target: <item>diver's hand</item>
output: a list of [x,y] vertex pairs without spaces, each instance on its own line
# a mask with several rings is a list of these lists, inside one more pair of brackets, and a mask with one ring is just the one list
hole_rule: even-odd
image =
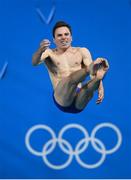
[[40,44],[40,49],[43,53],[46,49],[48,49],[51,43],[48,39],[45,39],[41,41]]
[[99,104],[103,101],[104,97],[104,89],[100,88],[98,90],[98,98],[96,102],[96,104]]

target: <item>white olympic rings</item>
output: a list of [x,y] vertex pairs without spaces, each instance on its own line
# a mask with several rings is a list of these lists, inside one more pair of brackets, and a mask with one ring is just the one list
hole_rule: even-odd
[[[57,138],[54,132],[49,126],[45,125],[36,125],[30,128],[26,134],[25,139],[25,143],[28,150],[34,155],[38,156],[42,156],[43,160],[47,166],[53,169],[58,170],[66,168],[72,161],[73,157],[75,157],[77,162],[83,167],[86,168],[91,169],[99,167],[104,161],[106,157],[106,155],[111,154],[117,151],[119,148],[122,142],[122,136],[120,131],[117,126],[113,124],[106,122],[108,123],[103,123],[96,125],[96,126],[92,131],[90,138],[88,132],[83,126],[82,126],[78,124],[69,124],[63,127],[59,133]],[[104,144],[100,139],[96,138],[96,135],[98,131],[105,127],[112,128],[116,133],[118,140],[115,146],[111,149],[107,150]],[[48,140],[43,147],[43,148],[40,152],[36,150],[31,146],[30,142],[31,136],[34,131],[38,130],[40,129],[47,131],[51,135],[51,139]],[[88,147],[90,141],[92,146],[100,155],[101,153],[101,157],[99,161],[93,164],[88,164],[82,161],[80,157],[81,152],[82,154]],[[61,165],[55,165],[50,162],[47,157],[55,148],[57,144],[57,143],[63,152],[69,156],[66,162]],[[73,148],[71,144],[67,140],[63,138],[65,132],[72,128],[80,130],[84,136],[76,145],[74,149]]]

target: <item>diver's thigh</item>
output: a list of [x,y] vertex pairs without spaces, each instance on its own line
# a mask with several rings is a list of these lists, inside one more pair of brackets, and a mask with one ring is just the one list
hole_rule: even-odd
[[68,78],[64,78],[64,79],[60,81],[55,89],[54,94],[54,96],[56,100],[60,105],[64,105],[65,106],[70,105],[73,101],[76,94],[76,87],[78,86],[70,83],[70,79]]

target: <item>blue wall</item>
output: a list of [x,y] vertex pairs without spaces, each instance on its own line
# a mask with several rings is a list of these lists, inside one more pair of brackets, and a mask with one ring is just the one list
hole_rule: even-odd
[[[131,56],[130,52],[131,36],[131,1],[127,0],[71,0],[1,0],[0,3],[0,20],[1,24],[0,33],[0,109],[0,178],[80,178],[131,178],[131,119],[130,107],[131,93],[130,79]],[[31,63],[31,57],[38,47],[41,40],[47,38],[53,42],[51,32],[53,25],[58,20],[64,20],[71,24],[73,31],[73,46],[87,47],[91,52],[93,59],[101,56],[107,58],[110,64],[110,69],[104,81],[105,93],[105,98],[102,104],[98,106],[95,102],[97,98],[97,93],[86,109],[81,114],[67,114],[59,111],[52,101],[52,88],[46,68],[42,65],[34,68]],[[116,126],[119,130],[122,136],[122,141],[121,145],[116,152],[107,155],[104,161],[99,167],[90,169],[81,167],[74,158],[69,166],[60,170],[56,170],[49,167],[43,162],[42,157],[31,154],[27,148],[25,142],[25,137],[30,128],[35,125],[42,124],[51,128],[57,135],[63,127],[69,124],[77,124],[85,128],[91,134],[93,128],[100,124],[107,122]],[[97,135],[105,145],[106,149],[110,149],[114,147],[118,140],[115,132],[109,128],[103,128]],[[49,138],[47,132],[40,130],[32,134],[32,146],[39,151],[42,151],[43,145]],[[80,156],[84,161],[90,164],[97,162],[102,157],[90,144],[89,148]],[[52,153],[48,155],[51,162],[57,165],[61,164],[67,160],[69,155],[63,153],[58,145]],[[67,132],[67,139],[75,146],[81,138],[81,133],[75,129],[71,129],[69,135]],[[54,11],[51,21],[47,23],[47,17]],[[40,16],[38,10],[42,12],[46,18],[45,22]],[[97,141],[97,148],[102,146]],[[52,43],[51,47],[55,47]],[[69,145],[65,145],[67,149]]]

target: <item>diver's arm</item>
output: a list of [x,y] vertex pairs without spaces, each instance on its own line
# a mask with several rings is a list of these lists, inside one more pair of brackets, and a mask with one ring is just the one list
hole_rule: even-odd
[[41,61],[41,56],[44,51],[40,48],[33,54],[32,59],[32,65],[34,65],[34,66],[40,63]]
[[40,46],[38,50],[33,54],[32,59],[32,63],[34,66],[41,63],[44,59],[44,58],[48,57],[46,50],[47,49],[48,49],[50,45],[50,41],[48,39],[44,39],[40,44]]

